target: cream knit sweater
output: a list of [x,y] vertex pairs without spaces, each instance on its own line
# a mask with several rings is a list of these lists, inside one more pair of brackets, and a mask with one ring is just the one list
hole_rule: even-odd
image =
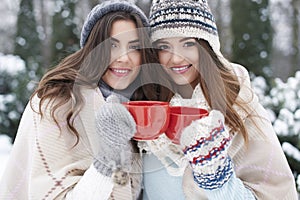
[[[97,136],[95,133],[95,112],[104,102],[103,96],[98,88],[93,89],[81,88],[81,91],[85,100],[85,105],[75,120],[75,125],[80,135],[79,143],[75,146],[76,139],[67,128],[65,120],[59,121],[61,132],[50,116],[50,110],[51,106],[44,108],[45,112],[42,120],[40,115],[33,111],[29,104],[27,106],[23,114],[19,127],[16,139],[10,157],[8,164],[0,183],[0,200],[14,199],[18,200],[67,199],[89,199],[106,200],[110,198],[112,191],[116,199],[131,199],[131,185],[127,185],[123,188],[119,188],[113,184],[112,178],[104,176],[96,171],[92,164],[93,157],[98,151]],[[61,108],[58,114],[58,119],[65,119],[64,115],[71,106],[70,102]],[[38,110],[39,99],[36,96],[33,100],[34,110]],[[141,186],[141,179],[132,179],[135,185]],[[141,162],[132,161],[139,164],[137,169],[141,171]],[[133,192],[137,194],[138,190]]]

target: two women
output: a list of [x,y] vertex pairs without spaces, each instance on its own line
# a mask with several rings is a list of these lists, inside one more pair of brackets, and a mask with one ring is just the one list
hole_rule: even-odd
[[130,139],[135,131],[135,123],[127,111],[119,104],[104,101],[117,101],[110,96],[117,96],[121,101],[132,100],[170,100],[171,105],[179,105],[201,107],[210,111],[209,116],[193,123],[184,130],[181,140],[181,146],[173,144],[163,135],[155,141],[139,142],[140,151],[144,149],[149,152],[143,157],[144,191],[143,199],[297,199],[294,180],[277,138],[267,117],[251,88],[247,71],[243,67],[228,62],[221,54],[216,26],[206,1],[182,1],[158,0],[153,2],[150,19],[151,23],[151,36],[158,51],[159,61],[165,71],[173,81],[174,95],[163,87],[148,83],[157,83],[163,86],[167,86],[159,76],[164,73],[153,71],[160,68],[147,68],[146,63],[158,62],[152,50],[148,48],[147,30],[139,28],[148,27],[146,16],[135,6],[123,1],[108,1],[95,7],[90,13],[82,30],[81,49],[68,57],[44,76],[24,112],[9,163],[0,185],[0,199],[137,199],[140,194],[142,168],[135,144]]

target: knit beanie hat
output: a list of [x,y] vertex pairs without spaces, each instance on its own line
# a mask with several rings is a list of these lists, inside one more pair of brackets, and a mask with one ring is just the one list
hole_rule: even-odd
[[210,45],[214,51],[218,55],[222,55],[220,52],[220,45],[217,28],[213,14],[212,14],[208,5],[207,0],[153,0],[150,12],[150,18],[149,16],[151,37],[152,41],[155,41],[163,38],[178,37],[191,37],[206,40]]
[[107,0],[109,1],[104,1],[104,2],[95,6],[88,15],[84,23],[81,33],[80,46],[82,47],[85,45],[90,33],[94,26],[97,22],[99,20],[105,15],[112,12],[120,11],[124,11],[130,13],[136,14],[140,17],[142,22],[145,27],[149,27],[149,23],[147,18],[143,11],[138,7],[134,4],[123,0]]

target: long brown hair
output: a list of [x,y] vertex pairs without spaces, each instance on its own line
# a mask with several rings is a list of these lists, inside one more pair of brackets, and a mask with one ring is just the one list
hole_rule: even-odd
[[[114,21],[119,20],[130,20],[134,21],[138,29],[138,35],[140,40],[142,60],[142,64],[153,63],[157,62],[157,58],[154,52],[150,47],[150,40],[148,34],[147,29],[143,28],[143,23],[138,15],[120,11],[118,12],[110,13],[104,16],[97,22],[93,28],[85,45],[81,49],[65,58],[56,66],[45,74],[39,83],[37,88],[30,98],[31,103],[34,96],[40,97],[39,108],[39,112],[43,118],[43,111],[42,107],[46,102],[46,107],[51,106],[50,115],[58,126],[60,128],[56,114],[59,108],[72,100],[72,107],[67,111],[66,116],[67,126],[76,137],[77,139],[76,145],[79,139],[79,134],[74,125],[75,118],[83,107],[84,103],[83,97],[78,87],[83,86],[91,88],[96,88],[101,78],[106,71],[110,61],[109,40],[111,28]],[[153,100],[167,100],[166,92],[160,93],[159,90],[166,90],[166,88],[153,84],[146,84],[136,90],[132,97],[132,100],[146,99]],[[141,72],[150,69],[146,67],[142,67]],[[150,83],[156,82],[147,80]],[[143,72],[143,74],[147,74],[147,72]],[[149,77],[144,78],[149,79]]]
[[225,122],[230,128],[232,133],[241,133],[246,143],[247,143],[248,139],[248,134],[242,119],[234,108],[233,105],[237,106],[241,109],[247,113],[248,107],[246,102],[236,101],[240,90],[240,85],[239,81],[237,77],[233,71],[222,63],[217,55],[213,50],[207,41],[201,39],[197,41],[200,44],[198,48],[199,50],[199,59],[200,85],[207,102],[212,109],[216,109],[222,112],[225,117]]

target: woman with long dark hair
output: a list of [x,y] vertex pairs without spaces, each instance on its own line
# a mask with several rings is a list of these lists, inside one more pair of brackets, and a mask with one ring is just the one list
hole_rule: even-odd
[[[94,7],[89,14],[82,28],[80,45],[81,49],[65,58],[56,66],[44,75],[32,96],[24,112],[7,168],[1,181],[0,188],[0,199],[104,199],[137,199],[141,189],[141,163],[139,154],[135,154],[136,150],[136,144],[130,140],[135,132],[135,123],[132,117],[126,109],[116,101],[141,100],[167,100],[163,88],[154,83],[162,81],[159,77],[159,68],[147,66],[158,60],[150,46],[148,20],[138,7],[125,1],[113,1],[105,2]],[[150,78],[151,72],[156,74],[155,81]]]
[[152,4],[150,15],[151,38],[158,53],[160,63],[173,82],[175,95],[169,100],[171,105],[198,107],[208,110],[209,115],[193,122],[183,130],[179,145],[174,144],[164,135],[153,141],[140,143],[140,146],[150,153],[144,155],[144,199],[229,199],[283,199],[288,200],[297,199],[297,195],[294,178],[266,112],[259,102],[257,97],[251,87],[248,73],[246,69],[240,65],[232,63],[225,59],[221,53],[217,29],[214,19],[206,0],[154,0]]

